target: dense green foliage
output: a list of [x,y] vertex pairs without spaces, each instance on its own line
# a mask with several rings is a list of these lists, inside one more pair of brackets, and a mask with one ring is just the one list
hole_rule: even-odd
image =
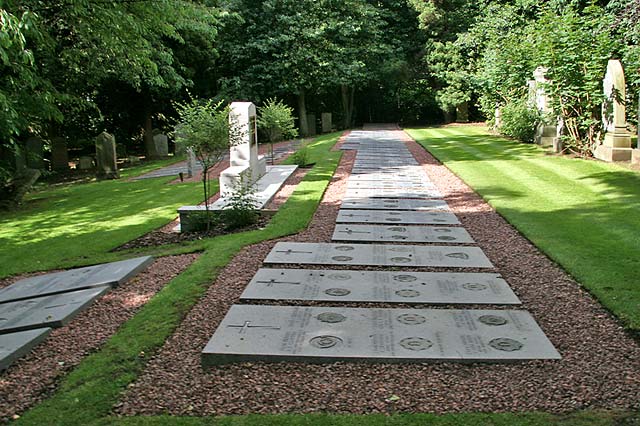
[[[496,108],[511,108],[528,95],[527,81],[533,79],[532,73],[538,67],[547,68],[545,90],[549,96],[552,120],[560,116],[564,124],[564,144],[575,152],[588,155],[602,139],[601,106],[604,99],[602,84],[608,59],[620,59],[624,65],[629,85],[634,93],[627,98],[629,120],[635,123],[640,73],[640,57],[638,21],[640,6],[637,1],[619,1],[603,2],[607,7],[590,2],[556,0],[552,1],[522,0],[514,2],[490,1],[475,2],[460,0],[455,2],[411,2],[421,13],[421,25],[429,34],[424,67],[436,82],[438,102],[443,109],[449,111],[462,102],[477,100],[477,106],[486,118],[492,119]],[[456,16],[456,10],[465,10],[465,16]]]
[[636,264],[640,243],[637,232],[640,227],[640,217],[633,213],[640,209],[640,175],[612,164],[573,158],[548,156],[540,147],[520,144],[490,135],[485,127],[448,127],[409,131],[411,135],[490,203],[493,207],[531,241],[572,275],[632,330],[640,330],[640,288],[637,284]]
[[298,136],[298,132],[295,126],[295,119],[293,115],[293,109],[279,100],[273,98],[267,100],[263,106],[259,108],[257,123],[259,128],[265,133],[270,144],[270,151],[271,161],[273,164],[273,143],[286,139],[294,138]]

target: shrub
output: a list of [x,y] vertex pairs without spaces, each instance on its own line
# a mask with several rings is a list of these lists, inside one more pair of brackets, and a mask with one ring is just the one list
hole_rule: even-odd
[[540,113],[534,108],[528,107],[526,100],[518,100],[507,103],[501,110],[501,123],[499,129],[500,133],[526,143],[532,143],[535,135],[536,125],[541,121]]
[[224,225],[226,230],[232,230],[246,227],[257,222],[260,213],[256,208],[255,187],[251,185],[245,185],[241,184],[236,186],[229,196],[225,209],[220,212],[220,217],[221,221]]
[[295,138],[298,133],[294,123],[293,109],[285,104],[281,101],[274,99],[268,99],[263,106],[259,108],[259,116],[257,120],[258,125],[267,135],[270,143],[271,161],[273,164],[273,143],[284,139]]
[[305,146],[297,151],[291,156],[293,163],[301,167],[305,167],[305,166],[309,165],[309,156],[308,151]]

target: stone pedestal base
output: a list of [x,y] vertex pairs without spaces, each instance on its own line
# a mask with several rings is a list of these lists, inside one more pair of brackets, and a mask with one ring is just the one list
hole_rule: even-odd
[[632,148],[617,148],[603,145],[599,145],[596,149],[594,153],[594,157],[600,160],[608,162],[621,161],[627,161],[631,160],[632,154]]
[[633,164],[640,164],[640,149],[632,149],[631,162]]
[[534,137],[535,143],[539,145],[544,147],[549,146],[554,146],[554,140],[557,139],[557,127],[554,125],[539,125],[536,129],[536,133]]

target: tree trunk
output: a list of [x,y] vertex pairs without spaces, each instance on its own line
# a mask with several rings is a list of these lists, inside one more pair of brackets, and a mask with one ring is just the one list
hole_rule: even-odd
[[147,159],[152,159],[157,157],[157,153],[155,149],[155,145],[153,139],[152,112],[147,110],[145,113],[144,130],[143,138]]
[[354,103],[354,92],[355,90],[352,86],[351,88],[343,84],[341,87],[341,93],[343,110],[344,118],[344,126],[346,130],[352,126],[353,113]]
[[300,92],[298,96],[299,116],[300,130],[301,136],[309,136],[309,129],[307,121],[306,98],[305,94],[304,89],[300,89]]

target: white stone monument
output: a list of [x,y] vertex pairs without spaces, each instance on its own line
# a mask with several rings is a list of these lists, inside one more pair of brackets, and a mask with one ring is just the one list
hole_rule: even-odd
[[606,100],[603,104],[602,112],[605,135],[603,144],[598,146],[594,152],[594,156],[599,159],[605,161],[626,161],[630,160],[632,155],[631,142],[631,135],[627,128],[626,115],[624,102],[626,93],[625,86],[625,79],[622,66],[619,60],[609,60],[606,73],[603,82],[603,87]]
[[233,192],[234,189],[241,185],[245,186],[252,185],[259,179],[266,174],[266,159],[258,154],[256,114],[256,108],[254,104],[250,102],[233,102],[230,106],[230,124],[236,128],[231,132],[240,134],[240,142],[232,145],[230,149],[230,167],[224,170],[220,175],[220,193],[224,197]]

